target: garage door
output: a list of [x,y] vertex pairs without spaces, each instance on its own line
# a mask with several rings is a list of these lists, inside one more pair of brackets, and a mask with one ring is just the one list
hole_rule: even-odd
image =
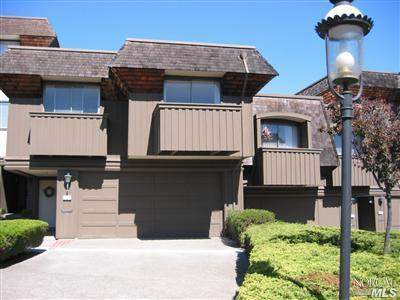
[[79,236],[84,237],[139,237],[146,238],[219,236],[222,230],[223,220],[223,206],[220,177],[218,173],[163,173],[119,173],[118,175],[85,173],[80,175],[81,197],[79,219]]

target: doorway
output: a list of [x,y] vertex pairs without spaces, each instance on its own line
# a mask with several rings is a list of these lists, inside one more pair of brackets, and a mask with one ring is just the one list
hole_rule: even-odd
[[48,223],[50,229],[55,229],[56,219],[56,180],[40,180],[39,183],[39,219],[44,221]]
[[359,197],[357,202],[358,204],[359,229],[367,230],[372,231],[376,231],[375,221],[375,217],[374,198],[372,197]]

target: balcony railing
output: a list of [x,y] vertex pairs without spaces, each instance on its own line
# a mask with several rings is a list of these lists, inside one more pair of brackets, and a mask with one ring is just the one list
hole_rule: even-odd
[[106,120],[104,114],[81,114],[65,113],[31,112],[30,115],[31,124],[29,141],[30,145],[30,155],[79,156],[107,156],[107,135]]
[[[377,186],[377,184],[372,174],[362,169],[362,162],[358,159],[353,157],[352,162],[352,186]],[[332,178],[333,186],[341,186],[341,166],[342,160],[340,156],[340,163],[338,167],[332,171]]]
[[159,103],[156,108],[155,121],[156,137],[155,146],[156,152],[160,153],[197,153],[231,153],[240,152],[242,148],[242,107],[237,105],[216,105]]
[[276,148],[260,148],[257,154],[257,162],[259,170],[259,183],[263,185],[291,185],[314,186],[318,186],[320,183],[320,156],[321,150],[316,149],[296,148],[292,149]]

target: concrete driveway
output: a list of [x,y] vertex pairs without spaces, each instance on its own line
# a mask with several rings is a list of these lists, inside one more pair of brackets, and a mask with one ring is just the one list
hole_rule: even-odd
[[2,300],[15,299],[130,299],[136,298],[147,299],[169,299],[173,298],[196,299],[233,299],[247,267],[247,258],[243,250],[235,247],[228,241],[217,238],[212,239],[174,240],[103,239],[89,240],[75,240],[71,242],[59,243],[60,247],[55,247],[33,257],[6,267],[1,270],[0,292]]

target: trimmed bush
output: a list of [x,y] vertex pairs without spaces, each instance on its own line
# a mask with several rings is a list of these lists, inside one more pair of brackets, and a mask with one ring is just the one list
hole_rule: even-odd
[[[336,246],[340,246],[340,228],[317,226],[301,224],[278,222],[272,224],[268,224],[251,228],[243,234],[243,238],[246,248],[251,249],[255,244],[259,244],[280,240],[290,243],[298,243],[307,242],[321,244],[330,244]],[[352,251],[367,251],[376,254],[383,254],[384,233],[380,233],[361,230],[352,230]],[[393,232],[391,240],[391,256],[399,258],[400,256],[400,234],[397,232]]]
[[48,229],[48,224],[45,222],[37,220],[19,219],[17,220],[4,220],[0,221],[0,261],[3,261],[11,257],[19,254],[25,251],[29,247],[35,247],[39,246],[42,242],[45,235]]
[[[291,244],[281,241],[277,242],[260,245],[256,245],[252,250],[250,257],[250,266],[239,295],[247,295],[249,289],[256,295],[266,294],[265,289],[268,289],[269,297],[256,296],[252,299],[301,299],[295,296],[283,297],[282,294],[294,291],[300,292],[306,290],[308,296],[303,296],[306,298],[317,299],[332,299],[337,298],[338,285],[339,281],[339,248],[331,245],[321,245],[314,243],[303,243]],[[383,256],[365,252],[356,252],[351,254],[352,266],[351,274],[352,278],[351,290],[353,295],[364,288],[359,286],[358,283],[362,282],[366,283],[370,278],[391,278],[398,284],[400,281],[400,264],[399,260],[391,257]],[[247,284],[253,285],[253,282],[248,283],[248,277],[255,274],[265,276],[267,281],[272,278],[287,282],[284,284],[280,282],[281,288],[289,288],[289,291],[275,290],[268,286],[247,286]],[[391,285],[381,286],[388,288]],[[292,291],[293,285],[297,286]]]
[[[238,299],[337,299],[338,295],[339,275],[339,229],[335,228],[278,222],[265,224],[249,227],[242,235],[250,255],[249,256],[250,265],[238,295]],[[399,291],[400,277],[400,267],[399,250],[400,236],[398,232],[392,232],[392,256],[382,256],[383,240],[383,233],[378,233],[360,230],[354,230],[352,234],[351,275],[351,292],[355,299],[364,299],[362,294],[366,295],[371,293],[371,286],[367,286],[369,280],[379,279],[379,287],[389,290],[393,288]]]
[[240,211],[229,211],[226,222],[227,233],[230,237],[239,242],[242,243],[241,237],[244,232],[249,226],[254,225],[269,223],[275,221],[275,217],[274,213],[266,210],[258,209],[247,209]]

